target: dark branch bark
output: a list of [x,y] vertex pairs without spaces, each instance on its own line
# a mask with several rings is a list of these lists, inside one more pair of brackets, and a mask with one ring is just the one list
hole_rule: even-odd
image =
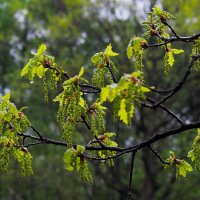
[[131,193],[132,187],[131,189],[132,185],[133,171],[134,165],[135,155],[137,151],[133,151],[132,154],[131,164],[130,171],[129,179],[128,192],[128,200],[131,200],[132,192]]
[[162,159],[159,153],[152,148],[151,145],[148,146],[149,148],[160,161],[162,164],[171,164],[167,162]]

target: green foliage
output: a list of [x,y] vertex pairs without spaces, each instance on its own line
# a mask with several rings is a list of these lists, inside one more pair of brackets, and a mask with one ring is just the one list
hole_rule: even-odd
[[188,152],[188,157],[190,157],[191,161],[194,162],[195,167],[199,172],[200,170],[200,129],[198,129],[197,133],[198,131],[198,133],[194,140],[192,145],[192,149]]
[[167,22],[167,20],[175,19],[175,17],[169,13],[165,11],[162,10],[159,6],[155,5],[152,9],[152,12],[149,12],[148,15],[148,21],[143,22],[143,28],[147,31],[142,35],[145,36],[158,36],[158,35],[166,37],[164,36],[168,35],[166,31],[167,30],[167,26],[166,26],[165,22]]
[[179,160],[179,161],[176,165],[177,170],[176,175],[178,179],[180,176],[186,177],[187,172],[191,172],[193,170],[190,164],[184,160]]
[[110,58],[111,57],[119,56],[118,55],[118,53],[114,52],[112,49],[112,48],[111,44],[109,44],[104,51],[105,52],[100,52],[93,55],[91,58],[92,63],[98,68],[94,72],[92,80],[93,84],[97,86],[98,87],[103,87],[104,85],[105,78],[106,74],[107,74],[109,82],[112,83],[113,81],[111,77],[111,74],[109,68],[115,72],[116,74],[118,71],[114,63]]
[[[99,135],[98,138],[101,143],[109,147],[117,147],[118,145],[115,141],[111,140],[111,137],[116,136],[116,134],[111,132],[107,132],[102,135]],[[90,154],[95,155],[100,158],[105,158],[112,157],[116,155],[116,151],[104,150],[100,150],[102,151],[94,151]],[[114,162],[113,159],[109,158],[111,159],[107,159],[100,164],[104,165],[106,163],[107,165],[111,167],[114,166]],[[93,140],[91,143],[92,146],[100,146],[99,142],[97,140]]]
[[142,73],[142,72],[138,71],[136,72],[131,73],[133,74],[125,74],[120,80],[118,84],[107,85],[106,87],[102,89],[100,97],[100,101],[103,102],[107,100],[114,103],[113,108],[114,113],[114,117],[116,120],[118,116],[125,124],[130,124],[131,118],[133,117],[134,111],[134,107],[135,103],[141,104],[140,103],[141,100],[145,99],[145,97],[144,93],[149,92],[150,90],[142,85],[138,77],[140,77]]
[[82,146],[78,145],[77,146],[69,149],[64,153],[64,157],[63,157],[66,169],[69,171],[74,171],[80,175],[81,180],[91,183],[92,181],[92,177],[88,167],[88,163],[87,162],[84,158],[83,154],[85,150],[86,149]]
[[[195,55],[200,54],[200,39],[196,39],[193,45],[192,50],[192,55]],[[200,59],[196,60],[194,66],[193,64],[193,69],[197,71],[200,71],[200,60],[198,60]]]
[[33,174],[32,167],[32,156],[28,150],[27,148],[23,147],[23,148],[15,150],[13,153],[15,158],[21,167],[22,173],[23,176],[28,175],[29,175]]
[[127,54],[127,56],[130,60],[134,55],[135,60],[134,69],[137,71],[138,70],[142,71],[143,69],[142,58],[143,60],[143,49],[146,48],[147,42],[144,38],[136,37],[138,36],[133,36],[130,41],[127,48],[126,52]]
[[55,59],[54,57],[49,55],[45,54],[47,48],[45,44],[42,44],[34,55],[34,57],[29,59],[28,63],[24,66],[21,72],[21,76],[25,76],[27,73],[31,84],[32,83],[35,76],[40,77],[38,78],[43,78],[44,94],[44,98],[48,103],[48,88],[46,78],[46,72],[49,71],[50,71],[51,75],[51,89],[55,89],[57,87],[57,83],[61,78],[62,73],[62,69],[58,69],[58,71],[54,70],[55,65],[56,67]]
[[59,102],[59,108],[57,118],[63,132],[63,138],[66,140],[68,147],[72,147],[72,137],[71,135],[74,127],[77,122],[81,120],[81,117],[85,115],[87,109],[87,105],[83,98],[82,97],[83,93],[81,91],[79,84],[80,79],[84,72],[84,68],[82,67],[80,71],[79,75],[69,79],[69,80],[64,81],[63,86],[63,92],[62,92],[57,96],[56,96],[54,100],[55,102]]
[[167,160],[166,158],[166,162],[170,164],[165,164],[164,167],[166,169],[170,168],[171,167],[176,166],[176,176],[178,180],[181,176],[186,177],[187,172],[191,172],[193,170],[190,164],[184,160],[181,160],[177,159],[174,152],[170,151],[170,156]]
[[42,44],[38,49],[36,53],[33,58],[29,59],[28,63],[25,65],[21,72],[21,76],[28,74],[29,79],[32,84],[33,80],[33,79],[36,74],[39,78],[42,78],[47,70],[49,69],[45,68],[45,63],[47,63],[48,62],[51,66],[55,65],[54,61],[56,60],[52,57],[44,54],[46,50],[46,45],[44,44]]
[[107,108],[101,105],[101,104],[98,100],[91,106],[90,106],[87,112],[87,114],[86,118],[90,121],[91,127],[91,131],[94,135],[98,135],[102,133],[105,129],[104,120],[105,111],[104,110],[108,109]]
[[10,102],[10,94],[8,93],[4,96],[0,96],[0,125],[1,131],[0,133],[2,134],[6,131],[2,128],[9,128],[10,126],[14,127],[12,128],[16,135],[19,132],[26,132],[28,128],[30,125],[30,123],[27,118],[22,111],[22,109],[18,110],[14,104]]
[[181,49],[177,49],[167,48],[167,49],[164,60],[165,60],[165,64],[164,71],[165,75],[169,75],[168,74],[170,70],[173,66],[175,61],[174,58],[174,54],[179,54],[185,52]]
[[[167,31],[169,27],[166,25],[167,21],[167,20],[174,19],[174,16],[167,12],[162,10],[159,6],[155,5],[152,10],[152,12],[149,12],[148,15],[148,20],[144,22],[143,21],[143,26],[146,31],[143,35],[144,37],[157,36],[156,38],[159,45],[160,44],[161,44],[171,37],[170,36],[167,32]],[[161,48],[165,48],[166,51],[164,59],[165,63],[164,72],[165,75],[169,75],[168,74],[170,70],[173,66],[175,61],[174,58],[174,54],[179,54],[183,52],[185,52],[181,49],[175,49],[171,48],[171,44],[169,43],[164,46]],[[146,44],[144,43],[143,45],[145,49]]]
[[30,123],[25,115],[22,111],[22,109],[18,110],[14,104],[10,102],[10,94],[8,93],[4,96],[0,96],[0,129],[1,127],[0,134],[0,171],[7,171],[10,159],[11,156],[17,159],[18,162],[22,169],[22,175],[28,175],[32,174],[32,169],[31,165],[32,157],[31,155],[26,148],[23,147],[22,149],[19,148],[20,144],[20,139],[18,134],[23,133],[27,131],[29,126],[30,126]]

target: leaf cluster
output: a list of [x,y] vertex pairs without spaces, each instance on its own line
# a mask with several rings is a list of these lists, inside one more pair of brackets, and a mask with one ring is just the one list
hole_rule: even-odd
[[88,167],[88,164],[83,155],[83,154],[85,151],[85,147],[81,146],[82,145],[78,145],[74,147],[69,149],[64,153],[64,157],[63,157],[66,169],[69,171],[74,171],[78,174],[79,174],[81,179],[86,182],[90,182],[92,181],[92,177]]
[[[116,147],[119,145],[114,141],[110,139],[115,136],[116,136],[116,134],[111,132],[107,132],[102,135],[99,135],[98,138],[99,141],[95,140],[92,141],[91,146],[97,146],[97,147],[101,145],[102,144],[108,147]],[[116,155],[116,151],[104,150],[100,150],[102,151],[94,151],[90,154],[93,155],[95,155],[100,158],[104,158],[113,157]],[[105,163],[109,166],[111,167],[114,166],[114,162],[113,159],[106,159],[108,160],[103,161],[105,160],[102,161],[101,165],[104,165]],[[99,142],[100,140],[101,144]]]
[[113,70],[116,74],[118,71],[114,63],[111,59],[111,57],[114,57],[119,55],[119,54],[113,51],[112,48],[111,44],[109,44],[104,51],[105,52],[101,52],[94,54],[91,58],[91,60],[95,67],[97,67],[97,68],[94,72],[92,80],[92,83],[98,87],[100,87],[100,88],[104,86],[105,78],[106,74],[107,75],[109,83],[113,83],[112,76],[110,70]]
[[186,177],[187,172],[191,172],[193,170],[190,164],[184,160],[177,159],[175,153],[171,151],[170,152],[170,156],[167,160],[166,158],[166,163],[167,163],[169,164],[165,164],[164,167],[166,169],[167,169],[174,166],[176,167],[176,176],[178,180],[181,176]]
[[169,35],[166,32],[167,28],[166,24],[167,20],[175,19],[175,17],[171,14],[167,12],[162,10],[158,5],[156,5],[152,8],[152,12],[149,12],[148,15],[148,20],[142,23],[143,27],[146,31],[143,35],[144,36],[156,36],[161,35],[159,36],[164,36]]
[[64,81],[63,86],[63,92],[56,96],[54,100],[55,102],[59,102],[59,107],[57,116],[61,129],[63,132],[63,137],[66,141],[68,146],[71,147],[72,145],[72,134],[71,136],[74,127],[77,122],[81,120],[81,117],[85,115],[87,109],[87,105],[85,101],[82,97],[83,93],[81,91],[79,84],[80,79],[84,72],[84,68],[82,67],[79,74],[76,76],[68,80]]
[[20,140],[21,140],[18,134],[23,133],[27,131],[29,126],[30,126],[30,123],[26,116],[22,111],[22,109],[18,110],[14,104],[10,102],[10,94],[8,93],[4,96],[0,96],[0,171],[7,171],[10,159],[10,157],[12,157],[17,160],[22,170],[22,175],[28,175],[32,174],[32,166],[31,168],[32,157],[31,155],[25,147],[20,148]]
[[145,99],[145,93],[150,91],[150,90],[142,85],[140,80],[139,77],[141,76],[142,72],[138,71],[136,72],[131,73],[133,74],[125,74],[125,75],[121,77],[120,81],[116,84],[108,85],[102,89],[100,96],[100,101],[103,102],[107,100],[110,102],[113,102],[114,106],[113,104],[114,118],[116,119],[119,117],[121,121],[122,121],[126,124],[130,124],[131,119],[133,116],[134,112],[135,102],[139,104],[141,100]]

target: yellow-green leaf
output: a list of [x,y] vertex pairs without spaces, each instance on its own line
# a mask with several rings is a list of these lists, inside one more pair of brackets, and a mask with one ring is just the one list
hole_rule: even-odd
[[188,156],[191,160],[192,161],[196,160],[195,159],[194,150],[190,150],[188,153],[187,158]]
[[95,54],[91,57],[91,61],[94,65],[95,64],[101,59],[102,59],[103,52],[98,53]]
[[38,49],[38,50],[36,54],[37,57],[41,56],[46,50],[46,48],[47,48],[45,44],[42,44]]
[[101,103],[105,102],[109,95],[110,86],[109,85],[101,89],[100,100]]
[[112,51],[112,47],[111,42],[106,48],[104,52],[105,54],[111,57],[114,56],[118,56],[119,54],[115,52]]
[[187,173],[187,172],[191,172],[193,170],[190,164],[184,160],[180,160],[178,164],[176,164],[177,170],[176,174],[177,176],[178,179],[180,175],[181,176],[185,177]]
[[81,67],[80,71],[78,75],[78,79],[79,78],[84,74],[84,67]]
[[174,58],[173,53],[174,52],[171,51],[167,52],[168,56],[168,62],[171,67],[172,67],[174,63]]
[[175,54],[179,54],[184,52],[184,50],[180,49],[172,49],[173,53]]
[[155,5],[152,10],[153,10],[153,11],[156,15],[161,16],[163,12],[161,8],[157,5]]
[[152,91],[148,88],[143,86],[142,86],[141,87],[141,91],[144,93]]
[[73,155],[74,157],[75,151],[72,149],[68,149],[64,154],[63,159],[65,163],[65,166],[68,171],[73,171],[74,169],[72,161]]
[[23,76],[28,73],[29,69],[29,67],[28,62],[23,68],[21,72],[21,76]]
[[120,111],[119,109],[118,115],[121,121],[122,121],[126,124],[128,124],[128,117],[125,107],[126,107],[125,103],[125,99],[122,99],[120,103]]
[[133,47],[130,45],[129,44],[126,51],[128,59],[132,59],[131,58],[133,55]]
[[81,97],[80,96],[79,105],[84,108],[85,106],[85,102],[83,98]]
[[4,97],[5,100],[9,100],[10,98],[10,94],[11,93],[7,92]]
[[44,69],[43,65],[39,65],[36,70],[36,73],[39,78],[42,78],[43,77],[45,72],[45,67]]
[[81,153],[83,154],[85,150],[85,147],[81,145],[77,145],[76,150],[76,151],[78,154]]

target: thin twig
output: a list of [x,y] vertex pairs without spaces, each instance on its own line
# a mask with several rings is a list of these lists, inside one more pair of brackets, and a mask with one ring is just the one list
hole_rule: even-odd
[[163,160],[157,151],[154,150],[151,146],[152,145],[148,145],[149,148],[154,154],[162,163],[163,164],[170,164],[170,163]]
[[27,147],[28,149],[28,147],[37,145],[45,143],[44,141],[40,141],[38,142],[25,144],[24,143],[23,147]]
[[110,65],[109,61],[107,64],[107,68],[108,68],[112,77],[113,82],[116,83],[117,83],[116,77],[115,76],[110,66]]
[[[81,86],[81,91],[84,93],[100,93],[101,91],[101,89],[95,86],[88,84],[79,83],[80,88]],[[55,72],[59,75],[60,74],[68,79],[72,78],[67,74],[67,72],[66,72],[62,70],[63,71],[58,71],[60,70],[52,66],[48,63],[45,63],[44,67],[52,70],[57,71]],[[85,90],[82,88],[88,88],[93,90]]]
[[175,36],[175,37],[179,39],[180,38],[181,38],[172,27],[173,26],[169,25],[166,21],[162,23],[166,24],[165,25],[169,27],[172,32]]
[[192,67],[195,62],[199,57],[200,59],[200,55],[198,54],[199,55],[192,56],[192,60],[189,66],[187,72],[186,70],[185,74],[183,78],[171,92],[162,99],[154,104],[154,105],[151,106],[155,108],[157,107],[161,104],[168,100],[169,99],[180,90],[186,81],[189,76],[191,72]]
[[[174,113],[168,108],[162,104],[160,104],[159,107],[163,110],[165,111],[174,118],[182,125],[186,124]],[[148,101],[154,104],[155,103],[157,102],[151,98],[147,98]]]
[[82,121],[86,126],[88,129],[89,130],[91,130],[91,128],[88,122],[86,121],[85,116],[82,115],[81,117]]
[[200,37],[200,33],[198,33],[190,37],[180,37],[182,36],[176,37],[171,37],[164,42],[163,43],[149,44],[146,45],[146,48],[157,47],[159,47],[165,45],[169,43],[172,43],[176,41],[189,42],[194,42],[194,40],[198,39]]
[[153,92],[160,94],[165,94],[170,92],[174,89],[164,90],[159,90],[145,84],[140,84],[143,86],[147,88]]
[[129,181],[128,190],[128,200],[131,200],[131,196],[132,194],[131,189],[132,183],[133,173],[133,169],[134,165],[135,155],[137,151],[138,150],[132,152],[131,166],[130,169]]
[[42,135],[41,135],[39,131],[35,130],[37,129],[32,126],[30,126],[33,131],[42,139],[40,140],[44,139]]
[[95,135],[95,138],[101,147],[105,147],[107,145],[103,144],[103,142],[97,137],[99,136]]

